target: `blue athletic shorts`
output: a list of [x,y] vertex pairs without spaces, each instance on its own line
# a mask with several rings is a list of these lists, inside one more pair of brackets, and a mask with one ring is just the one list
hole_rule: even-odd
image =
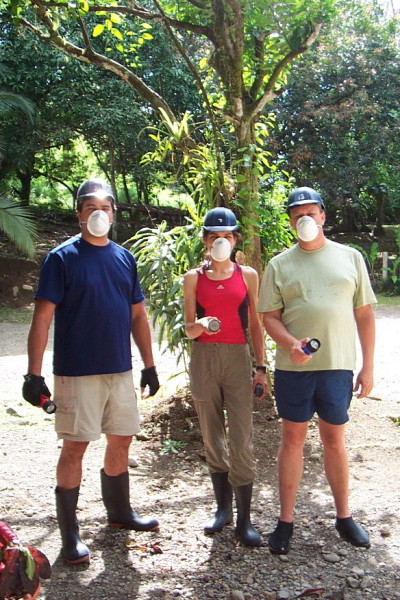
[[297,372],[291,371],[275,370],[274,385],[277,410],[280,417],[293,422],[305,422],[310,420],[315,413],[327,423],[335,425],[342,425],[349,420],[348,413],[353,391],[353,372],[348,370],[330,370]]

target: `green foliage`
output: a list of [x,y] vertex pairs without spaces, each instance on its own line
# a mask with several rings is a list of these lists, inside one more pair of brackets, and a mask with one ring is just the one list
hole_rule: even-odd
[[185,176],[185,181],[197,203],[199,203],[205,208],[213,208],[220,199],[222,190],[226,189],[232,191],[234,184],[228,171],[220,173],[215,151],[210,145],[200,143],[197,147],[191,150]]
[[177,454],[181,451],[187,446],[186,442],[169,439],[162,441],[161,454]]
[[0,197],[0,230],[20,249],[22,253],[31,258],[35,256],[35,248],[34,241],[37,237],[37,227],[33,220],[34,216],[30,209],[20,205],[4,197]]
[[263,258],[264,263],[268,262],[274,255],[291,246],[295,240],[295,236],[291,228],[288,215],[283,210],[281,204],[277,204],[267,201],[271,198],[266,198],[261,198],[259,210],[260,235]]
[[[151,126],[146,129],[150,132],[149,136],[157,143],[152,151],[145,154],[142,158],[141,164],[147,165],[155,162],[163,164],[167,163],[171,165],[171,169],[177,182],[190,192],[198,207],[210,208],[216,204],[216,197],[219,202],[221,191],[225,188],[233,189],[234,184],[227,171],[221,173],[217,161],[217,155],[212,143],[208,143],[209,134],[205,132],[207,143],[192,144],[189,137],[195,127],[192,121],[194,116],[186,112],[180,121],[172,121],[165,114],[163,123],[159,126]],[[231,149],[230,142],[226,139],[226,156]],[[225,159],[222,153],[221,158]]]
[[[386,19],[378,3],[341,0],[337,4],[338,18],[323,28],[315,45],[288,76],[287,92],[278,98],[273,109],[276,115],[276,127],[273,146],[299,185],[310,185],[321,190],[328,206],[328,212],[340,231],[357,231],[363,223],[384,217],[384,223],[399,222],[399,126],[400,104],[399,86],[400,74],[399,38],[400,32],[398,19]],[[385,204],[380,215],[380,203]]]
[[[272,3],[257,0],[235,3],[225,0],[209,3],[163,0],[152,4],[145,0],[133,3],[113,2],[110,8],[102,2],[87,2],[50,4],[44,0],[3,0],[3,6],[25,27],[42,41],[51,39],[51,45],[85,63],[90,62],[118,76],[141,96],[142,114],[152,119],[160,115],[168,130],[168,139],[157,135],[152,141],[164,146],[161,156],[168,152],[169,166],[178,155],[178,169],[188,169],[187,183],[191,178],[200,198],[207,198],[210,206],[219,203],[221,195],[225,204],[230,205],[235,195],[247,243],[249,262],[258,267],[260,255],[257,235],[258,183],[270,166],[265,153],[257,152],[254,131],[266,105],[283,92],[290,66],[318,37],[321,22],[330,20],[335,12],[335,0],[283,0]],[[174,59],[174,74],[170,82],[171,95],[167,95],[161,64],[146,69],[144,60],[149,54],[158,52],[157,44],[160,31],[169,38]],[[190,74],[197,87],[190,104],[187,93],[185,105],[179,104],[180,93],[177,89],[184,73]],[[98,153],[103,163],[115,165],[119,146],[108,132],[105,145],[110,156]],[[195,126],[192,138],[185,129],[193,98],[197,101]],[[208,161],[207,176],[202,178],[197,164],[194,172],[189,172],[196,160],[200,164],[205,157]],[[150,167],[153,161],[148,160],[145,167]],[[114,126],[107,121],[109,132]],[[227,143],[224,133],[230,131]],[[99,102],[99,107],[104,108],[104,102]],[[164,169],[166,161],[159,164]]]
[[0,92],[0,108],[3,113],[7,110],[5,109],[19,110],[23,112],[32,123],[35,110],[33,104],[27,99],[21,96],[14,93],[2,90]]
[[[239,170],[249,168],[256,177],[258,182],[257,191],[250,200],[247,196],[251,195],[245,183],[246,176],[239,173],[235,179],[239,185],[242,181],[244,185],[233,201],[234,206],[238,208],[243,232],[253,229],[255,233],[260,235],[263,262],[267,262],[273,255],[292,244],[294,238],[285,209],[289,189],[293,186],[293,180],[287,171],[282,170],[280,161],[273,160],[272,153],[267,149],[270,138],[270,132],[275,123],[274,115],[270,114],[267,116],[261,117],[255,128],[255,143],[237,150],[238,158],[232,162],[232,166],[237,166]],[[246,239],[244,243],[246,249]]]
[[395,285],[396,285],[399,279],[398,274],[400,263],[400,257],[397,257],[397,258],[393,260],[390,266],[385,268],[390,277],[391,282]]
[[[25,255],[31,258],[35,255],[34,241],[37,236],[37,230],[33,220],[33,216],[30,210],[16,203],[7,197],[6,193],[0,194],[0,231],[4,233]],[[34,112],[32,103],[16,94],[4,91],[0,91],[0,113],[2,116],[11,111],[18,110],[31,120]],[[4,131],[0,131],[0,150],[3,146],[3,137]],[[4,192],[6,187],[3,181],[1,186]],[[0,161],[4,158],[0,151]]]
[[[274,254],[291,245],[293,238],[288,217],[283,209],[287,196],[288,189],[293,183],[288,173],[280,171],[279,165],[271,163],[270,158],[271,154],[266,148],[272,117],[261,117],[255,129],[255,143],[238,149],[236,159],[229,158],[234,152],[232,139],[226,138],[223,158],[225,163],[230,159],[230,171],[223,173],[223,181],[218,168],[215,152],[211,146],[206,144],[199,144],[193,148],[182,149],[184,139],[190,134],[191,116],[186,112],[181,122],[171,123],[167,117],[162,125],[158,127],[153,126],[146,128],[151,132],[149,136],[157,142],[155,149],[142,157],[142,164],[171,161],[175,168],[175,176],[191,193],[197,204],[208,208],[214,206],[216,190],[227,189],[240,189],[232,200],[232,208],[240,218],[241,230],[246,234],[251,228],[260,236],[263,258],[265,262]],[[258,180],[259,191],[250,199],[251,194],[248,189],[247,178],[242,172],[249,167]],[[244,252],[250,240],[244,239]],[[186,165],[186,169],[181,169],[182,165]]]
[[349,243],[347,245],[356,249],[362,254],[367,266],[371,279],[372,283],[374,284],[376,283],[377,275],[375,270],[375,266],[379,255],[378,243],[374,241],[371,245],[369,252],[364,248],[356,244]]
[[388,295],[400,295],[400,279],[399,275],[400,263],[400,227],[397,228],[396,235],[396,241],[398,249],[398,256],[391,259],[391,262],[389,266],[385,268],[385,269],[389,276],[389,283],[384,284],[384,289]]
[[371,279],[372,284],[376,290],[383,292],[387,295],[396,296],[400,294],[400,279],[399,275],[400,261],[400,227],[398,227],[396,231],[396,241],[398,249],[398,255],[390,257],[388,266],[382,269],[388,274],[388,278],[383,278],[380,273],[377,272],[376,268],[377,260],[380,258],[381,254],[379,250],[379,246],[377,242],[372,243],[369,251],[357,244],[349,243],[347,245],[356,249],[362,254],[367,266]]
[[169,230],[165,221],[155,228],[144,228],[140,230],[129,240],[124,244],[130,248],[137,261],[139,278],[149,300],[149,312],[154,324],[158,324],[159,330],[158,343],[166,342],[165,350],[177,354],[177,362],[182,360],[186,366],[189,349],[189,341],[185,334],[184,325],[183,296],[182,288],[183,276],[188,270],[201,262],[203,245],[199,236],[201,229],[202,221],[201,212],[191,202],[184,206],[189,213],[188,224]]
[[[204,212],[215,203],[215,191],[225,186],[233,188],[234,183],[226,179],[222,186],[214,151],[209,145],[201,144],[183,151],[178,155],[177,148],[182,148],[182,142],[189,133],[190,115],[186,114],[181,123],[170,123],[167,115],[163,126],[149,128],[152,136],[157,142],[156,148],[142,158],[145,163],[172,159],[176,167],[176,176],[192,194],[195,200],[182,207],[189,210],[188,224],[168,231],[166,223],[162,223],[157,229],[142,229],[127,243],[138,262],[138,270],[141,282],[149,297],[149,310],[154,322],[159,325],[159,344],[166,338],[168,350],[178,353],[178,360],[186,361],[191,345],[184,332],[182,279],[185,272],[199,263],[203,247],[199,236]],[[251,205],[251,210],[258,218],[251,217],[246,210],[251,204],[243,201],[244,186],[233,200],[232,207],[240,217],[241,229],[246,234],[251,226],[260,235],[263,257],[267,261],[276,253],[291,245],[293,238],[288,218],[281,206],[285,203],[290,179],[287,173],[280,173],[278,167],[269,163],[269,153],[262,147],[268,132],[268,119],[262,119],[258,128],[257,143],[250,147],[243,147],[238,150],[240,158],[231,162],[231,167],[239,169],[249,161],[253,163],[261,184],[265,188],[258,199],[257,195]],[[182,162],[186,164],[186,170],[182,171],[179,166]],[[245,238],[243,242],[245,253],[247,242]],[[227,143],[226,155],[230,149]],[[240,184],[240,174],[236,177]]]
[[[141,161],[142,166],[153,162],[164,163],[169,156],[173,162],[175,161],[174,152],[179,148],[182,152],[182,146],[186,137],[189,135],[189,122],[191,118],[191,114],[187,111],[183,116],[181,121],[172,121],[162,108],[160,111],[163,115],[164,119],[161,125],[157,127],[151,125],[146,128],[150,131],[149,137],[156,142],[155,148],[151,151],[143,155]],[[189,155],[185,154],[182,159],[184,164],[186,163]]]
[[[102,174],[110,180],[112,163],[118,188],[124,190],[120,201],[129,203],[135,201],[150,203],[154,196],[153,189],[168,169],[166,164],[140,164],[141,155],[152,148],[156,142],[139,134],[154,118],[146,103],[140,104],[134,92],[114,75],[102,72],[95,66],[81,64],[45,45],[40,45],[27,31],[14,29],[4,22],[0,22],[0,35],[2,46],[0,69],[0,86],[12,91],[24,93],[36,107],[33,122],[25,117],[19,120],[17,113],[8,115],[3,121],[4,143],[4,160],[1,166],[0,175],[3,180],[11,181],[23,202],[51,200],[52,204],[62,203],[72,206],[74,188],[88,176]],[[157,83],[177,110],[184,108],[199,113],[199,103],[186,69],[176,66],[175,56],[164,33],[155,25],[154,46],[151,50],[148,43],[141,47],[139,61],[142,66],[134,71],[139,75],[144,72],[147,80]],[[104,49],[106,38],[102,36],[94,42],[98,49]],[[23,190],[22,178],[30,181],[27,190]],[[148,24],[144,22],[137,30],[148,31]],[[74,29],[74,21],[66,26],[69,33]],[[112,55],[121,58],[121,53],[113,50]],[[95,16],[89,15],[90,23]]]

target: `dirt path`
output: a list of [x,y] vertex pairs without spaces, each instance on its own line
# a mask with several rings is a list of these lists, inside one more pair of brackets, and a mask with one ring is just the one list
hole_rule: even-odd
[[[60,546],[54,507],[54,474],[59,451],[51,418],[21,400],[20,390],[26,367],[26,325],[0,323],[0,519],[7,521],[23,540],[42,549],[52,564],[52,579],[44,582],[39,600],[170,600],[177,598],[228,600],[233,598],[251,600],[293,598],[310,588],[320,588],[319,597],[352,600],[400,600],[400,504],[399,483],[400,429],[391,418],[400,417],[400,400],[398,392],[400,356],[400,308],[376,308],[377,330],[376,383],[371,399],[353,401],[347,437],[351,463],[351,505],[356,516],[370,532],[372,544],[370,551],[356,549],[339,540],[333,528],[334,507],[323,473],[321,448],[315,426],[311,427],[306,447],[305,474],[298,501],[293,549],[287,558],[271,557],[266,545],[254,550],[235,545],[232,526],[213,538],[203,536],[202,525],[212,510],[211,489],[193,414],[180,395],[170,399],[174,384],[169,382],[157,412],[154,403],[141,402],[141,409],[145,416],[143,441],[134,441],[132,451],[140,466],[130,470],[132,503],[140,512],[157,515],[161,523],[160,533],[126,535],[106,529],[104,510],[100,495],[99,474],[105,440],[94,443],[87,452],[78,513],[82,535],[93,553],[89,568],[67,568],[58,557]],[[252,519],[265,538],[273,526],[277,515],[276,470],[276,453],[279,440],[279,423],[265,406],[259,405],[256,412],[255,441],[258,469]],[[163,382],[176,370],[174,358],[160,355],[155,343],[158,368]],[[176,455],[160,453],[162,441],[169,438],[184,439],[188,444],[182,453]],[[51,383],[51,354],[48,350],[45,359],[45,375]],[[163,554],[154,554],[151,545],[158,542]],[[136,356],[134,370],[141,367]],[[186,423],[186,431],[182,433],[182,423]]]

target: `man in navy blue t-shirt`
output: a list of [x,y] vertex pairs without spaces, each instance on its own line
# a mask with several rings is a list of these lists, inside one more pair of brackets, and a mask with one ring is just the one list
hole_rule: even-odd
[[23,398],[37,407],[50,393],[41,374],[43,355],[47,345],[49,328],[54,316],[54,355],[53,359],[55,416],[56,431],[63,444],[57,467],[56,507],[62,542],[62,555],[68,564],[90,562],[89,548],[80,539],[76,511],[82,474],[82,459],[90,441],[98,439],[104,432],[107,442],[101,477],[102,495],[110,526],[149,532],[159,527],[155,518],[142,518],[130,507],[129,492],[128,455],[132,438],[139,430],[139,418],[132,374],[131,351],[131,333],[144,363],[140,385],[154,395],[159,387],[152,351],[151,334],[134,258],[130,252],[107,238],[116,207],[114,194],[110,186],[100,178],[83,182],[77,192],[77,212],[81,233],[52,250],[43,261],[35,301],[35,308],[28,339],[28,370],[23,387]]

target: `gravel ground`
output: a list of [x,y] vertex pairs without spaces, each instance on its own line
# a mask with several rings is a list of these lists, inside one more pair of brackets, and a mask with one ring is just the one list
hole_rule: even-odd
[[[26,325],[0,323],[0,429],[1,433],[0,474],[0,519],[6,521],[25,543],[41,548],[52,565],[52,578],[43,582],[38,600],[170,600],[177,598],[196,600],[259,600],[304,597],[356,600],[400,600],[400,543],[398,470],[400,451],[400,429],[392,419],[400,417],[400,405],[397,388],[400,359],[400,308],[376,308],[378,336],[375,387],[371,398],[353,401],[347,435],[351,470],[351,503],[355,517],[371,532],[371,550],[356,549],[339,539],[334,529],[334,508],[323,472],[321,447],[315,426],[311,426],[305,450],[305,473],[298,499],[295,530],[291,553],[285,557],[271,556],[266,543],[267,536],[275,524],[278,512],[276,469],[276,454],[279,441],[279,423],[269,405],[258,404],[255,408],[255,446],[259,474],[254,487],[253,522],[264,537],[265,544],[259,548],[244,548],[235,542],[232,525],[213,537],[205,537],[201,527],[213,510],[213,497],[194,415],[183,393],[174,392],[174,384],[183,382],[182,377],[169,382],[155,400],[140,402],[143,419],[143,434],[132,444],[132,455],[139,464],[130,470],[132,506],[141,513],[157,516],[161,524],[159,532],[147,533],[124,532],[107,529],[100,493],[100,471],[104,448],[104,439],[92,444],[87,452],[78,513],[82,536],[90,548],[92,557],[90,566],[67,567],[59,557],[60,543],[54,508],[54,477],[59,448],[53,429],[53,418],[23,402],[20,393],[22,375],[26,370]],[[174,358],[160,355],[155,344],[159,374],[164,383],[176,370]],[[162,454],[161,449],[167,439],[182,440],[188,444],[180,454]],[[51,383],[51,351],[46,353],[45,375]],[[137,373],[141,365],[135,356],[134,368]]]

